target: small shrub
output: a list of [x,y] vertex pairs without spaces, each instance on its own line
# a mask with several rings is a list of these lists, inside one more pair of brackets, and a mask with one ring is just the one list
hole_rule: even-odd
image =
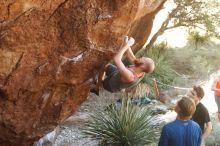
[[[200,49],[195,50],[195,49],[189,46],[183,48],[170,51],[170,53],[168,56],[174,60],[175,62],[173,65],[174,70],[175,70],[180,74],[186,76],[188,76],[188,79],[195,79],[203,81],[209,78],[210,74],[211,74],[217,70],[218,70],[220,52],[219,50],[219,46],[215,46],[206,48]],[[182,81],[179,81],[178,84],[181,84]]]
[[188,40],[190,44],[194,44],[196,49],[198,49],[198,46],[201,45],[208,45],[208,44],[210,41],[210,39],[208,35],[206,34],[202,35],[197,31],[192,31],[190,32],[189,33]]
[[[167,48],[167,47],[166,43],[162,43],[155,46],[150,50],[149,50],[145,56],[152,58],[154,60],[156,68],[155,69],[153,73],[149,74],[147,74],[143,80],[143,82],[148,83],[146,84],[152,85],[152,79],[155,78],[156,80],[165,84],[172,84],[176,77],[176,74],[172,67],[173,63],[169,57],[167,57],[167,52],[166,54]],[[167,87],[161,84],[159,84],[157,85],[161,88],[165,88]]]
[[86,123],[86,128],[84,131],[85,134],[99,139],[104,142],[102,145],[127,146],[142,145],[146,145],[155,142],[158,137],[158,129],[153,127],[152,124],[154,120],[154,119],[149,111],[146,107],[135,106],[130,104],[128,100],[124,100],[123,99],[122,104],[119,108],[113,104],[110,108],[108,108],[105,110],[100,110],[95,113],[91,116],[92,120],[90,122]]
[[137,85],[135,89],[135,93],[131,96],[130,97],[130,98],[137,97],[143,97],[148,95],[150,91],[150,89],[149,85],[148,85],[144,83],[141,83]]

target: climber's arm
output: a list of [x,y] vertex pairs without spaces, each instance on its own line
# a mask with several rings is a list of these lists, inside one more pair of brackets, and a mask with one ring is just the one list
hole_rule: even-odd
[[128,60],[131,64],[134,64],[134,60],[136,59],[135,55],[134,55],[132,50],[130,46],[129,48],[126,52],[126,56]]
[[115,56],[114,59],[115,65],[116,65],[119,72],[122,78],[128,82],[132,82],[134,78],[134,76],[132,72],[126,68],[121,59],[122,59],[122,57],[126,51],[130,48],[130,46],[128,43],[124,45]]

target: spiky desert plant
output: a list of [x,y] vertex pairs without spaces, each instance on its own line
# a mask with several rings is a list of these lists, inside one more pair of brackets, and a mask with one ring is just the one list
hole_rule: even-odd
[[198,49],[198,46],[201,45],[206,45],[210,42],[210,38],[208,34],[203,34],[205,35],[200,34],[199,32],[194,30],[195,31],[190,31],[189,33],[188,40],[190,44],[194,44],[195,45],[195,49]]
[[92,120],[86,123],[86,127],[84,131],[85,134],[98,138],[102,141],[106,141],[104,145],[110,144],[108,145],[121,146],[133,146],[146,145],[154,142],[156,141],[158,137],[158,133],[157,128],[154,127],[153,124],[155,118],[151,116],[151,114],[147,108],[145,107],[135,106],[130,104],[129,100],[123,100],[121,106],[118,107],[114,104],[109,107],[105,110],[100,110],[90,116]]
[[[155,68],[154,72],[150,74],[146,74],[145,78],[141,81],[144,83],[148,83],[147,84],[152,86],[152,79],[155,78],[156,80],[165,84],[172,84],[176,77],[176,74],[172,66],[174,62],[172,59],[167,56],[167,52],[168,48],[166,43],[162,42],[162,43],[157,44],[151,49],[147,51],[148,52],[141,55],[152,58],[154,60],[156,68]],[[159,87],[161,88],[165,88],[168,86],[163,86],[162,84],[158,84]]]

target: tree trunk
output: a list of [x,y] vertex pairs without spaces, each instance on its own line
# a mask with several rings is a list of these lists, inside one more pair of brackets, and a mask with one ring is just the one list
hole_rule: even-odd
[[[179,8],[180,7],[175,7],[177,8],[173,9],[173,11],[169,14],[167,18],[162,24],[160,28],[153,36],[148,44],[144,48],[143,52],[145,52],[150,49],[152,48],[158,37],[164,33],[167,29],[167,27],[170,21],[173,17],[173,16]],[[175,28],[175,26],[171,27],[169,28]]]
[[171,18],[168,17],[163,23],[161,26],[161,27],[154,35],[151,39],[149,43],[146,45],[145,50],[147,50],[151,48],[152,48],[158,37],[164,33],[166,29],[167,25],[168,25]]

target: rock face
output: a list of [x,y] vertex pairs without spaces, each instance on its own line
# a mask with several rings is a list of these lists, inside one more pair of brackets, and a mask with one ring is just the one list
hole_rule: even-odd
[[150,33],[155,14],[161,9],[165,0],[15,0],[1,0],[0,3],[0,101],[0,142],[1,146],[6,145],[20,145],[30,145],[44,134],[49,132],[58,124],[74,112],[81,103],[86,100],[88,94],[90,83],[90,79],[108,62],[109,62],[117,51],[122,42],[122,36],[127,35],[133,36],[137,42],[133,49],[137,49],[144,44]]

